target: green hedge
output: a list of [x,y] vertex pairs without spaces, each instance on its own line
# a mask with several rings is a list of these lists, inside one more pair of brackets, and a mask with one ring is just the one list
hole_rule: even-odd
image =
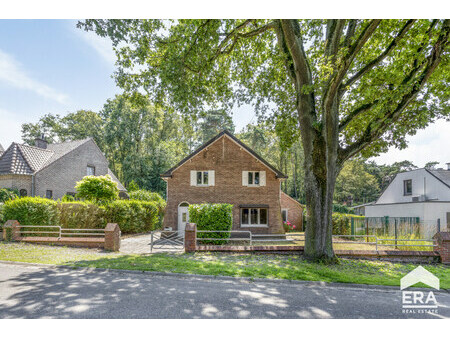
[[158,208],[155,202],[151,202],[131,200],[116,200],[106,205],[105,208],[106,219],[111,223],[117,223],[123,233],[138,233],[148,231],[155,230],[159,224],[159,215]]
[[[189,222],[197,224],[197,230],[208,230],[227,231],[231,231],[233,218],[232,213],[233,205],[229,204],[193,204],[189,206]],[[230,236],[230,232],[215,232],[211,233],[198,233],[197,238],[211,238],[228,239]],[[214,244],[219,245],[228,243],[226,240],[218,241],[206,241],[202,241],[202,244]]]
[[351,235],[351,219],[354,218],[364,219],[364,216],[357,216],[353,214],[336,213],[336,212],[332,214],[333,232],[334,235]]
[[1,189],[0,190],[0,203],[4,203],[9,200],[12,200],[18,198],[19,192],[15,189],[3,188]]
[[[18,220],[20,224],[29,225],[59,225],[64,228],[104,228],[107,223],[117,223],[123,233],[138,233],[153,230],[160,225],[159,221],[160,217],[159,207],[156,202],[151,202],[132,200],[117,200],[101,206],[91,202],[85,202],[81,201],[73,202],[57,202],[49,199],[37,197],[26,197],[8,201],[3,207],[3,223],[7,220]],[[32,229],[35,230],[45,230],[43,229]]]
[[49,199],[38,197],[25,197],[13,200],[10,200],[5,203],[3,212],[5,220],[17,220],[20,224],[29,225],[57,225],[59,218],[59,213],[56,201]]

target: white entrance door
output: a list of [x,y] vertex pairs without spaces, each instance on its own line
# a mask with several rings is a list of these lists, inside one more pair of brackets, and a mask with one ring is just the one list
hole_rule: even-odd
[[178,232],[179,236],[184,237],[186,224],[189,220],[188,206],[179,206],[178,209]]

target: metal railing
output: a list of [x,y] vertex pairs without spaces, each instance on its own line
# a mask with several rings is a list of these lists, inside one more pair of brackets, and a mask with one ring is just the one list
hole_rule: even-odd
[[[29,225],[20,225],[19,228],[21,229],[20,232],[21,235],[26,234],[55,234],[58,239],[63,237],[78,236],[105,236],[105,229],[75,229],[63,228],[60,226],[51,226]],[[52,228],[58,230],[50,231],[44,231],[36,230],[38,231],[30,230],[22,230],[23,228],[27,229],[28,228]],[[78,232],[82,230],[84,232]]]
[[153,249],[165,249],[178,250],[184,246],[184,238],[178,234],[178,231],[166,230],[156,230],[151,232],[150,252],[153,252]]
[[[230,231],[198,230],[197,233],[228,233],[231,235],[227,238],[207,237],[196,237],[196,241],[216,241],[232,243],[236,241],[248,241],[250,246],[259,242],[268,242],[291,243],[297,241],[305,241],[305,233],[266,234],[254,234],[249,231],[232,230]],[[332,235],[333,239],[342,238],[364,238],[366,241],[351,240],[337,241],[333,240],[333,245],[342,244],[357,244],[374,245],[377,252],[379,247],[429,247],[433,248],[437,246],[434,240],[422,239],[411,239],[379,238],[375,235]],[[428,242],[431,244],[414,244],[414,242]],[[243,233],[247,234],[247,237],[238,237],[236,236]],[[384,244],[384,242],[396,242],[393,244]],[[405,242],[411,243],[413,244],[405,244]],[[234,237],[233,234],[237,234]]]

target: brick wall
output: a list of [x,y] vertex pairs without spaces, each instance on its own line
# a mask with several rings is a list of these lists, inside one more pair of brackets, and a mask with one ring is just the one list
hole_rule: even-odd
[[[204,149],[173,172],[172,177],[167,179],[168,184],[167,189],[168,196],[164,225],[177,229],[178,211],[178,205],[184,201],[190,204],[205,203],[228,203],[233,204],[233,230],[249,230],[256,233],[283,233],[280,202],[280,181],[272,171],[227,136],[223,137]],[[268,215],[268,227],[240,227],[240,204],[269,204]],[[215,186],[199,187],[190,185],[190,170],[215,170]],[[242,185],[242,172],[243,171],[266,171],[266,186],[258,187],[248,187]]]
[[303,209],[300,203],[296,201],[288,195],[283,192],[281,192],[281,209],[287,209],[288,211],[288,219],[287,219],[291,224],[295,225],[296,229],[300,231],[303,230],[302,227],[302,219]]
[[47,190],[52,190],[53,194],[53,199],[57,199],[62,198],[67,192],[75,192],[75,184],[85,176],[87,172],[87,165],[91,165],[95,167],[95,175],[106,175],[108,171],[108,162],[94,142],[90,140],[42,170],[36,174],[35,195],[45,197]]
[[11,175],[0,175],[0,188],[7,188],[16,189],[20,191],[21,189],[25,189],[27,191],[27,195],[31,197],[31,176],[29,175],[15,175],[9,174]]

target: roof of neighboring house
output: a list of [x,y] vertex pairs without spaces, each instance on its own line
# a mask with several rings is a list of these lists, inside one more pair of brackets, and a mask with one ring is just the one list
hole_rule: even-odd
[[0,156],[3,154],[4,150],[3,146],[0,144]]
[[110,175],[113,181],[117,183],[118,189],[121,191],[126,191],[125,187],[124,187],[118,179],[110,169],[108,167],[108,175]]
[[189,155],[183,159],[176,165],[161,175],[161,177],[171,177],[174,170],[181,166],[187,161],[192,158],[206,148],[224,136],[228,136],[230,138],[240,146],[261,162],[270,169],[276,174],[277,178],[287,178],[288,176],[284,174],[266,161],[250,148],[237,138],[233,134],[226,130],[224,130],[205,143],[196,150]]
[[440,181],[450,188],[450,170],[443,170],[445,169],[437,170],[432,170],[426,169],[429,173],[435,177]]
[[0,174],[31,174],[36,173],[80,146],[90,140],[90,138],[86,139],[56,144],[49,144],[46,149],[23,144],[13,143],[11,145],[0,157]]
[[349,207],[349,209],[353,209],[361,207],[363,207],[375,204],[375,201],[374,201],[367,203],[354,206]]
[[[89,141],[93,139],[87,138],[85,139],[66,142],[62,143],[48,144],[47,149],[27,145],[23,144],[13,143],[11,145],[7,150],[0,154],[0,174],[12,174],[31,175],[47,167],[53,163]],[[126,191],[125,187],[121,183],[117,178],[112,171],[108,169],[108,173],[115,182],[117,182],[119,190]]]

